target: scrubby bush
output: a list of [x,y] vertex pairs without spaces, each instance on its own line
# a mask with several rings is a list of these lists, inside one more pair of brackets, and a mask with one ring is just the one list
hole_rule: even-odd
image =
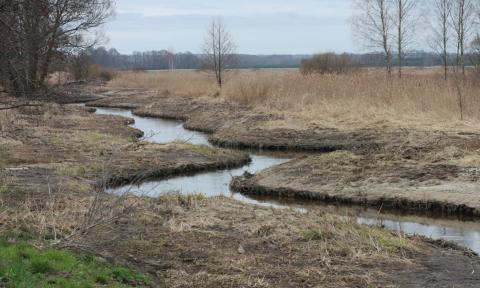
[[353,70],[357,66],[354,60],[347,54],[343,54],[339,55],[334,53],[321,53],[323,54],[318,54],[309,59],[304,59],[301,65],[300,70],[303,75],[308,75],[316,73],[321,74],[342,74],[347,73]]
[[70,68],[70,72],[73,77],[76,81],[85,80],[100,80],[108,82],[114,79],[116,75],[114,70],[104,68],[97,64],[92,63],[88,57],[80,56],[76,56],[71,62]]
[[97,73],[92,76],[95,76],[94,79],[99,79],[107,82],[112,80],[116,77],[116,73],[115,71],[111,69],[107,69],[100,67],[98,67]]

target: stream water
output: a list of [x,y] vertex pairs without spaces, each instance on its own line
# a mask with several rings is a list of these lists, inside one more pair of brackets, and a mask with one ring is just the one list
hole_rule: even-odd
[[[420,235],[435,239],[440,239],[452,241],[462,246],[467,247],[480,254],[480,221],[473,221],[439,217],[410,215],[399,215],[387,212],[381,212],[371,209],[358,207],[325,205],[318,203],[266,198],[249,197],[230,191],[229,184],[232,177],[241,175],[247,171],[253,174],[270,167],[289,161],[288,154],[255,152],[251,155],[252,161],[249,165],[240,168],[203,173],[192,176],[179,177],[160,181],[151,181],[145,182],[138,186],[129,185],[108,190],[108,192],[117,194],[130,193],[154,197],[167,193],[176,192],[184,194],[200,193],[209,196],[217,196],[221,195],[252,204],[280,208],[289,208],[305,210],[319,209],[355,219],[358,223],[370,225],[380,225],[392,230],[412,235]],[[208,136],[204,133],[186,130],[181,121],[175,121],[135,116],[129,110],[97,108],[96,114],[105,115],[116,115],[133,118],[136,122],[131,126],[144,132],[148,141],[159,143],[166,143],[179,140],[201,145],[209,145]]]

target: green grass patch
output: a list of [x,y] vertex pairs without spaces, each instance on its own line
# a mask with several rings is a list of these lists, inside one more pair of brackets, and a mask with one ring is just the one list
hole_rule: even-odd
[[375,246],[376,248],[389,253],[395,253],[401,250],[408,249],[409,245],[407,238],[397,235],[392,234],[390,231],[377,227],[371,227],[363,225],[358,225],[357,228],[358,233],[360,236],[361,242],[366,245]]
[[68,251],[51,249],[39,250],[26,244],[10,244],[0,239],[0,287],[83,287],[144,287],[150,285],[150,280],[145,276],[113,263],[102,260],[88,254],[74,254]]
[[299,232],[300,236],[306,241],[311,241],[324,240],[325,237],[324,236],[321,232],[321,231],[313,229],[301,229]]
[[72,177],[83,177],[88,173],[94,173],[98,170],[99,170],[97,166],[93,164],[88,165],[74,164],[65,164],[56,169],[60,175]]

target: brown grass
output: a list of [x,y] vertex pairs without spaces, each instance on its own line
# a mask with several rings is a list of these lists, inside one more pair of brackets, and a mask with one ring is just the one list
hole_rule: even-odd
[[126,72],[118,73],[115,79],[108,83],[110,87],[121,88],[133,88],[155,90],[172,93],[181,96],[194,96],[213,95],[218,92],[218,89],[214,78],[210,75],[202,72],[192,71],[169,72],[165,71],[159,71],[157,72]]
[[[344,120],[348,122],[362,121],[377,123],[386,121],[403,124],[436,124],[440,123],[452,125],[452,121],[458,124],[460,117],[457,86],[454,80],[443,81],[441,71],[437,69],[406,69],[403,79],[387,78],[383,70],[364,70],[346,75],[324,75],[302,76],[297,69],[279,69],[254,71],[244,70],[232,72],[221,94],[226,101],[244,104],[274,112],[289,112],[293,115],[312,120],[321,119]],[[210,96],[220,92],[208,74],[192,71],[171,72],[122,73],[108,85],[114,87],[150,89],[163,91],[167,89],[170,94],[184,96]],[[472,78],[461,87],[464,105],[464,119],[462,123],[476,126],[480,119],[480,100],[478,86]]]

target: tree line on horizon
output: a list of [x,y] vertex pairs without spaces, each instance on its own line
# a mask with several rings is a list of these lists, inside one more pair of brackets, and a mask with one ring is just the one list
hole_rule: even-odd
[[[94,63],[102,66],[108,68],[123,70],[169,70],[171,67],[169,60],[172,56],[168,50],[137,52],[130,54],[121,54],[114,48],[97,47],[85,51],[87,57]],[[297,55],[280,54],[262,55],[236,54],[237,62],[236,67],[242,69],[283,68],[296,68],[300,67],[303,60],[312,58],[314,55],[303,54]],[[421,51],[405,51],[403,65],[409,67],[425,67],[442,66],[443,62],[436,52]],[[203,64],[202,59],[204,54],[196,54],[189,52],[174,53],[174,69],[201,69]],[[382,67],[384,64],[384,55],[380,52],[372,53],[345,53],[362,67]],[[449,65],[455,65],[455,53],[449,53]],[[467,65],[473,65],[472,57],[467,57]],[[396,61],[396,56],[394,55],[391,60]]]

